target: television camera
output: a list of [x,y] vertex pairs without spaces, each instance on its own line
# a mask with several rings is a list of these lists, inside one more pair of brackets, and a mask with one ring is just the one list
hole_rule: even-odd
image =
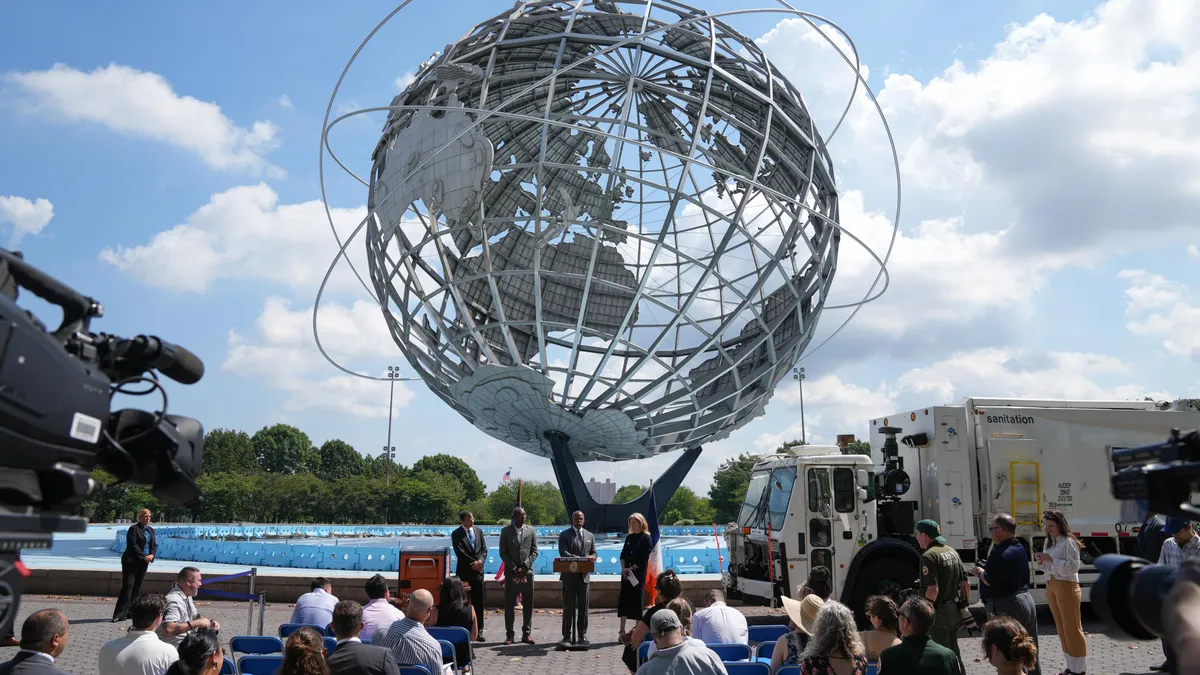
[[[1151,512],[1192,521],[1200,521],[1200,508],[1190,502],[1193,494],[1200,492],[1200,431],[1181,432],[1175,428],[1166,442],[1112,452],[1112,493],[1116,499],[1140,501]],[[1128,555],[1106,554],[1095,560],[1101,574],[1091,591],[1091,604],[1106,623],[1108,634],[1116,638],[1148,640],[1163,635],[1162,609],[1180,568],[1154,564],[1150,561]]]
[[[77,514],[82,500],[103,487],[90,474],[99,465],[122,482],[149,485],[155,497],[176,505],[194,507],[204,500],[196,481],[202,465],[204,431],[198,420],[167,413],[167,396],[154,371],[184,384],[196,383],[203,375],[203,363],[187,350],[152,336],[128,338],[90,331],[90,320],[103,316],[103,306],[26,262],[21,254],[0,248],[0,635],[10,635],[27,571],[18,558],[22,548],[49,549],[54,532],[84,532],[88,521]],[[51,332],[35,315],[16,304],[21,287],[62,310],[62,323]],[[163,404],[157,413],[136,409],[110,410],[115,394],[146,395],[159,392]]]

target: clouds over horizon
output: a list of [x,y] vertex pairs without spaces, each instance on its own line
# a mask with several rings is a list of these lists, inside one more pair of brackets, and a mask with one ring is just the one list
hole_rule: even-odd
[[256,121],[247,128],[238,125],[226,116],[218,105],[177,93],[162,75],[116,64],[86,72],[58,63],[48,70],[6,73],[0,79],[17,85],[22,95],[18,102],[21,107],[48,120],[99,124],[123,135],[165,143],[195,154],[213,169],[260,173],[272,178],[283,178],[287,173],[266,161],[265,155],[277,146],[279,129],[269,121]]
[[39,197],[32,201],[24,197],[0,195],[0,224],[7,223],[12,226],[7,247],[13,250],[18,248],[23,238],[27,235],[38,235],[53,218],[53,204],[47,199]]

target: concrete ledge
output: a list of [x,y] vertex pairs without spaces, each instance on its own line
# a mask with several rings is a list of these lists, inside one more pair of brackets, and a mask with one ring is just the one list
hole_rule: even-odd
[[[116,597],[121,588],[121,572],[114,570],[31,569],[23,592],[41,595],[66,595]],[[260,575],[256,576],[254,592],[266,592],[268,602],[289,603],[310,590],[310,581],[315,575],[330,578],[334,594],[340,599],[352,599],[362,603],[367,602],[362,573],[351,576],[339,576],[336,571],[311,570],[295,575]],[[591,581],[590,607],[606,609],[617,607],[620,583],[617,578]],[[535,608],[562,608],[562,583],[555,578],[540,580],[535,576]],[[691,579],[681,577],[685,596],[698,606],[703,606],[703,596],[709,589],[721,589],[720,579]],[[166,572],[147,572],[141,592],[169,592],[178,571]],[[250,593],[249,577],[206,585],[202,588],[235,593]],[[503,583],[489,579],[486,583],[486,606],[503,607]],[[398,588],[398,577],[393,573],[388,575],[394,595]],[[206,596],[202,593],[197,599],[203,601]],[[222,575],[207,574],[214,578]],[[204,572],[203,563],[198,566]]]

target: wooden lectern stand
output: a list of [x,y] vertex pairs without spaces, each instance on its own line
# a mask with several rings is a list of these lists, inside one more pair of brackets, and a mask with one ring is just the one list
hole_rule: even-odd
[[554,559],[553,566],[553,571],[560,574],[567,573],[589,574],[594,572],[595,565],[595,561],[588,557],[560,557]]

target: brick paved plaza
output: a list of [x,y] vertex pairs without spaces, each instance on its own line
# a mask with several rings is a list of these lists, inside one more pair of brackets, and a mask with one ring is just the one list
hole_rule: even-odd
[[[623,675],[627,672],[620,661],[621,649],[615,642],[618,620],[613,610],[594,611],[590,632],[594,647],[590,652],[555,652],[552,645],[560,635],[561,615],[559,610],[536,610],[533,635],[539,644],[504,647],[495,641],[503,639],[503,617],[498,610],[489,610],[487,625],[488,642],[476,647],[476,672],[482,675],[514,675],[535,672]],[[51,596],[27,596],[22,603],[18,624],[32,611],[54,606],[65,611],[71,624],[67,649],[59,660],[60,667],[76,675],[95,673],[97,652],[103,643],[122,634],[128,623],[114,624],[109,621],[113,608],[113,599]],[[1158,642],[1138,643],[1117,642],[1097,632],[1102,628],[1097,620],[1086,620],[1090,675],[1114,675],[1130,673],[1149,673],[1149,667],[1163,662],[1162,653]],[[247,610],[245,603],[201,601],[197,602],[202,614],[216,618],[221,624],[221,634],[225,638],[246,632]],[[1047,652],[1042,672],[1048,675],[1059,672],[1063,666],[1052,624],[1043,622],[1040,632]],[[969,673],[976,675],[995,672],[980,660],[979,638],[965,638],[960,642]],[[272,603],[265,608],[265,632],[273,635],[278,625],[290,617],[291,609],[288,604]],[[4,647],[0,652],[0,661],[8,660],[17,649]],[[764,608],[744,608],[747,614],[760,615],[771,612]]]

